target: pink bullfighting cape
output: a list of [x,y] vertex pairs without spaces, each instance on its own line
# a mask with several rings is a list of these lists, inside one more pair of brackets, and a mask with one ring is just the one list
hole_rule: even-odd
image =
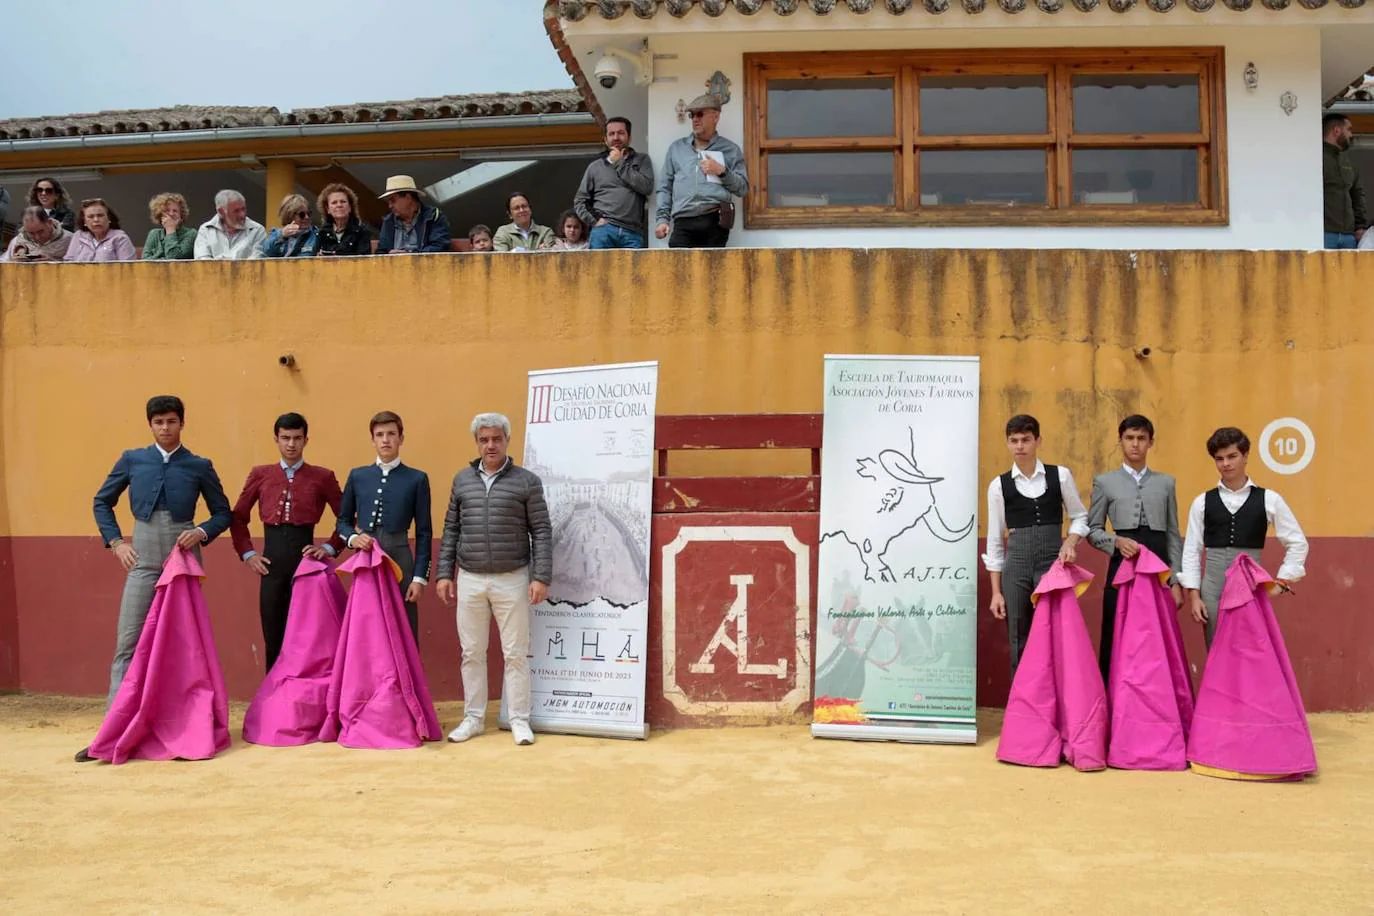
[[300,561],[295,573],[283,646],[278,658],[262,683],[246,713],[243,726],[243,737],[251,743],[274,746],[297,746],[318,740],[326,718],[326,699],[332,676],[347,596],[339,577],[328,563],[306,557]]
[[208,759],[230,745],[227,693],[200,584],[205,572],[192,552],[174,547],[160,574],[156,591],[127,672],[89,750],[90,756],[118,765],[129,759]]
[[1056,561],[1038,584],[1031,599],[1037,604],[1027,643],[1010,691],[997,756],[1000,761],[1024,765],[1054,767],[1063,759],[1081,771],[1105,769],[1107,716],[1106,698],[1098,663],[1077,600],[1093,577],[1081,567]]
[[1271,577],[1250,556],[1241,553],[1228,569],[1218,608],[1219,619],[1198,695],[1187,755],[1195,771],[1229,778],[1270,780],[1299,778],[1316,772],[1315,752],[1301,696],[1268,594]]
[[359,551],[338,568],[353,575],[326,700],[326,714],[319,738],[355,748],[384,749],[411,748],[441,737],[440,727],[405,613],[397,582],[398,568],[375,541],[367,551]]
[[1119,589],[1108,691],[1111,727],[1107,761],[1110,766],[1123,769],[1182,770],[1188,767],[1186,749],[1193,713],[1192,687],[1175,604],[1165,584],[1170,572],[1168,565],[1143,546],[1136,556],[1122,561],[1113,583]]

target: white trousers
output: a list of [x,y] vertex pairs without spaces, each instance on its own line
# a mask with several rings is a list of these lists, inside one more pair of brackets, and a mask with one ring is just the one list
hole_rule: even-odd
[[529,660],[530,616],[528,592],[530,582],[528,566],[506,573],[482,574],[459,569],[458,577],[457,626],[461,647],[461,671],[465,700],[465,715],[484,719],[488,699],[487,662],[490,622],[494,615],[497,622],[504,660],[504,690],[509,718],[513,721],[528,721],[531,707]]

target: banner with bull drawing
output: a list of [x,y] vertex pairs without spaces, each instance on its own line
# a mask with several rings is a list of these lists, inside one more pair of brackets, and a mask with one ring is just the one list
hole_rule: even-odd
[[818,737],[969,743],[976,740],[975,699],[979,361],[976,357],[826,356],[817,605],[815,695],[812,734]]
[[649,544],[658,363],[646,362],[530,372],[524,465],[541,477],[553,524],[553,579],[546,602],[531,608],[530,647],[533,726],[538,730],[627,738],[647,738],[645,711],[649,581]]

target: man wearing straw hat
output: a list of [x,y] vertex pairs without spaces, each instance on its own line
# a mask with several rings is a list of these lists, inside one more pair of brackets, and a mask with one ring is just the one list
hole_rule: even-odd
[[399,175],[387,178],[385,192],[379,197],[387,202],[390,212],[383,220],[377,254],[393,254],[447,252],[451,250],[451,231],[446,217],[437,207],[425,206],[422,201],[422,193],[411,176]]

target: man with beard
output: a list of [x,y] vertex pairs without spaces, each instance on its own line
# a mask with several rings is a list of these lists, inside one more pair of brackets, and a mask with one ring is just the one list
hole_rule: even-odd
[[593,249],[627,248],[634,249],[644,248],[646,203],[654,184],[653,168],[648,156],[637,152],[630,147],[631,122],[622,116],[607,120],[605,140],[608,151],[588,165],[574,199],[574,209],[581,220],[592,227],[588,246]]
[[1353,140],[1352,123],[1345,115],[1329,112],[1322,119],[1323,148],[1324,247],[1328,249],[1356,249],[1369,226],[1368,206],[1358,170],[1347,154]]

